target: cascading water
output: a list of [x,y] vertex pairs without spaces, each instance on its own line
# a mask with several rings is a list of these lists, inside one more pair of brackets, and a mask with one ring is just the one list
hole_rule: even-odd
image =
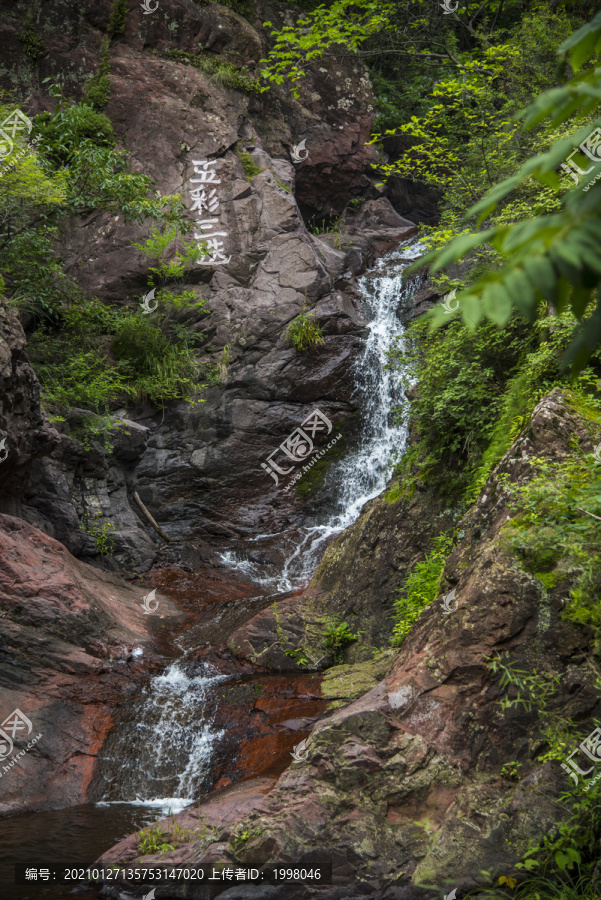
[[221,558],[229,567],[239,569],[248,578],[276,593],[289,591],[306,583],[314,571],[327,539],[351,525],[358,517],[363,506],[382,492],[390,475],[390,465],[396,455],[402,454],[406,440],[406,427],[393,420],[393,409],[400,404],[401,374],[386,368],[388,354],[395,342],[402,341],[404,330],[399,314],[399,308],[408,303],[418,286],[417,280],[403,281],[403,272],[424,250],[419,243],[413,241],[378,261],[370,271],[359,279],[362,305],[369,333],[363,353],[355,365],[356,389],[360,397],[363,422],[359,446],[341,461],[331,466],[323,486],[324,501],[313,523],[303,528],[300,542],[298,530],[280,535],[259,535],[252,540],[252,544],[276,538],[284,544],[289,543],[290,551],[282,569],[275,573],[228,550]]
[[[393,409],[400,404],[401,380],[399,373],[386,368],[390,348],[405,332],[397,311],[410,299],[417,286],[416,281],[403,283],[403,271],[420,253],[421,247],[414,241],[379,261],[359,282],[369,332],[362,355],[356,363],[355,376],[363,418],[361,441],[355,450],[330,468],[323,490],[321,509],[299,533],[299,529],[278,535],[259,535],[248,542],[256,546],[263,540],[276,538],[283,548],[289,547],[286,563],[277,573],[229,551],[220,556],[229,568],[238,569],[266,595],[288,591],[306,582],[315,568],[328,538],[354,523],[366,503],[381,493],[389,476],[391,460],[405,449],[406,428],[393,419]],[[197,796],[209,771],[213,750],[221,735],[212,725],[213,687],[227,676],[186,661],[186,653],[160,676],[152,677],[144,693],[129,712],[129,717],[110,735],[103,749],[98,794],[106,801],[162,800],[176,808],[178,803]],[[137,765],[123,770],[122,759],[137,759]]]
[[[207,775],[214,747],[222,733],[213,729],[211,722],[212,688],[226,677],[203,665],[200,672],[189,672],[185,656],[170,665],[163,674],[151,678],[141,697],[132,708],[131,713],[109,737],[103,749],[101,772],[102,786],[97,787],[104,801],[161,801],[165,805],[171,798],[173,810],[183,801],[197,797]],[[136,759],[136,765],[123,768],[123,759]]]

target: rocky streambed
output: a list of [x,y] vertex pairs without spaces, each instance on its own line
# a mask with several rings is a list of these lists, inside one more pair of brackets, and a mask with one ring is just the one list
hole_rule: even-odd
[[[283,534],[260,534],[222,544],[186,571],[170,551],[136,585],[75,560],[60,544],[20,520],[4,516],[4,533],[19,532],[20,546],[4,556],[5,598],[15,603],[5,634],[13,636],[4,652],[22,672],[8,702],[45,727],[43,744],[24,759],[5,799],[4,814],[61,806],[67,793],[74,814],[39,813],[39,822],[62,831],[64,844],[57,833],[39,843],[40,851],[64,858],[64,853],[89,856],[92,846],[103,849],[93,836],[98,826],[115,841],[124,827],[148,826],[156,810],[174,812],[185,806],[184,816],[194,818],[195,802],[207,794],[239,811],[271,791],[291,761],[291,751],[306,738],[317,721],[376,681],[390,665],[390,651],[364,663],[362,672],[340,673],[327,690],[322,688],[322,675],[302,672],[323,670],[336,663],[339,650],[323,641],[319,658],[309,665],[284,652],[287,638],[280,634],[278,659],[270,651],[265,659],[236,645],[240,637],[266,609],[275,610],[300,599],[326,547],[385,486],[393,453],[403,448],[404,429],[393,421],[392,408],[399,398],[399,379],[384,368],[388,347],[403,330],[398,311],[408,303],[415,285],[403,286],[402,271],[419,251],[411,244],[380,261],[358,284],[364,336],[352,373],[359,419],[343,453],[336,455],[312,487],[313,497]],[[57,641],[56,651],[47,646],[45,674],[19,650],[23,625],[39,609],[36,635]],[[4,851],[26,862],[31,814],[8,819],[10,835]],[[85,690],[85,666],[96,680],[91,691]],[[43,888],[47,897],[60,896],[60,888]],[[38,598],[23,616],[27,599]],[[89,646],[89,659],[81,651],[81,642]],[[29,897],[31,888],[22,888],[19,895]],[[73,836],[81,823],[81,842]],[[56,658],[66,640],[60,664]],[[94,744],[85,738],[93,730]]]

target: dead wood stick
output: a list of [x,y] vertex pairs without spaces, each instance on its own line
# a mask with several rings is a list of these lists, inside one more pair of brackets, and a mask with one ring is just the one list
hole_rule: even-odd
[[134,498],[140,508],[152,526],[161,537],[168,543],[172,542],[172,540],[163,530],[158,524],[141,500],[137,492],[134,492]]
[[597,516],[582,508],[578,508],[578,512],[579,511],[586,514],[599,521],[601,521],[601,517]]

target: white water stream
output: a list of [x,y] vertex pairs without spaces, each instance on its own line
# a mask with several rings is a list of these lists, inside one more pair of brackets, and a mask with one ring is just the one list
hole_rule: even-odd
[[393,459],[403,454],[407,435],[405,426],[394,422],[392,412],[401,400],[400,374],[387,368],[388,354],[397,340],[403,341],[404,328],[398,314],[399,308],[408,301],[416,290],[416,281],[403,283],[403,271],[423,253],[423,247],[414,241],[379,260],[371,270],[359,279],[363,313],[368,322],[369,334],[362,354],[355,364],[355,382],[363,418],[363,425],[359,446],[338,463],[332,465],[326,477],[325,487],[332,487],[334,498],[327,512],[318,514],[314,523],[305,527],[300,542],[298,528],[292,533],[256,535],[248,544],[275,538],[290,543],[290,552],[281,571],[274,574],[266,572],[265,568],[231,551],[221,554],[222,561],[230,567],[238,569],[250,580],[277,593],[289,591],[305,584],[313,574],[327,540],[356,521],[364,505],[382,492],[390,476]]
[[[257,535],[251,543],[276,538],[291,549],[282,570],[274,574],[263,567],[230,551],[221,554],[222,561],[271,593],[285,592],[306,583],[312,574],[328,539],[356,521],[364,505],[382,492],[389,477],[392,460],[404,451],[407,429],[393,421],[392,410],[400,404],[400,374],[386,368],[389,351],[404,330],[397,311],[414,293],[415,283],[403,284],[404,269],[420,254],[421,248],[414,242],[381,259],[359,282],[364,315],[368,323],[368,335],[363,352],[355,367],[356,384],[363,421],[360,443],[354,451],[330,467],[325,484],[329,497],[328,510],[316,515],[314,523],[303,528],[300,541],[298,529],[278,535]],[[209,769],[214,746],[222,734],[214,729],[208,709],[208,692],[226,676],[190,665],[185,654],[161,675],[151,678],[141,703],[137,702],[130,727],[121,726],[109,739],[103,751],[104,799],[114,802],[126,793],[130,802],[171,805],[174,810],[197,796]],[[124,773],[122,759],[135,759],[137,764]]]

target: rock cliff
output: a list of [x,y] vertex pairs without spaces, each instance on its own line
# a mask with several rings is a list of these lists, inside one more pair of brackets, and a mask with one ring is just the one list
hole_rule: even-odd
[[[278,494],[269,476],[260,472],[261,461],[317,406],[337,424],[356,410],[350,368],[361,346],[362,322],[351,275],[416,230],[412,222],[402,219],[374,187],[369,165],[376,159],[374,148],[364,146],[372,121],[371,87],[363,65],[350,60],[310,66],[297,100],[281,87],[258,94],[253,79],[270,37],[262,22],[281,24],[297,13],[283,3],[257,3],[248,21],[225,5],[163,0],[156,15],[146,16],[136,7],[127,14],[124,32],[110,46],[110,96],[105,110],[133,166],[152,176],[161,194],[179,193],[189,207],[193,160],[211,158],[220,181],[220,226],[227,234],[228,265],[198,268],[185,287],[206,299],[210,315],[186,322],[206,336],[200,359],[206,368],[221,366],[221,377],[206,390],[201,405],[176,404],[163,414],[147,407],[113,410],[115,449],[110,455],[98,440],[86,449],[75,438],[79,413],[75,409],[52,439],[59,445],[32,466],[24,483],[12,484],[6,508],[60,540],[73,553],[107,566],[149,570],[162,543],[133,498],[135,492],[173,543],[171,558],[190,561],[194,556],[186,547],[234,542],[254,531],[277,532],[294,524],[298,500]],[[19,21],[4,13],[7,79],[27,95],[26,111],[31,115],[53,107],[41,80],[58,70],[70,95],[78,97],[101,63],[101,45],[112,3],[105,3],[43,4],[37,25],[49,51],[35,68],[24,66]],[[88,295],[118,304],[141,298],[146,286],[148,265],[130,243],[147,235],[145,230],[99,211],[70,222],[61,238],[66,267]],[[301,354],[286,344],[286,325],[308,304],[326,336],[318,353]],[[369,200],[359,214],[350,214],[343,232],[318,237],[307,230],[306,218],[341,212],[352,196],[362,193]],[[111,557],[99,558],[93,541],[78,528],[84,516],[93,516],[97,530],[111,524],[114,550]],[[290,149],[304,139],[309,156],[297,166],[290,161]],[[210,73],[217,63],[230,65],[228,77]],[[253,175],[242,166],[251,159]]]
[[[283,861],[288,865],[318,865],[331,856],[336,888],[322,889],[321,897],[359,896],[360,888],[389,900],[431,896],[417,885],[474,889],[481,883],[484,870],[500,875],[510,872],[520,842],[548,830],[566,814],[558,799],[566,784],[558,766],[537,762],[542,743],[537,711],[518,707],[503,711],[499,702],[504,695],[489,663],[495,653],[508,651],[521,669],[562,676],[555,706],[576,721],[600,715],[596,683],[599,673],[593,629],[572,624],[562,617],[562,591],[547,595],[540,582],[521,568],[504,539],[504,526],[516,513],[507,503],[506,482],[525,484],[532,475],[532,458],[567,459],[577,442],[583,453],[592,448],[588,425],[558,390],[540,401],[528,425],[492,473],[479,499],[459,524],[462,536],[444,571],[443,589],[455,588],[456,608],[446,616],[437,601],[425,609],[400,650],[387,659],[388,674],[372,688],[317,723],[308,738],[306,761],[292,764],[272,788],[260,781],[235,788],[243,794],[239,815],[231,812],[232,794],[217,795],[187,814],[186,824],[198,828],[197,816],[215,826],[211,836],[196,831],[194,842],[177,849],[174,861],[233,863]],[[326,554],[320,576],[324,585],[341,584],[356,570],[362,584],[363,554],[395,543],[399,528],[420,506],[408,507],[402,498],[391,504],[376,500]],[[104,863],[123,863],[137,857],[134,836],[102,857]],[[385,580],[390,568],[389,557],[381,553],[377,595],[386,603],[396,582]],[[505,766],[513,761],[522,765],[517,780]],[[357,667],[359,682],[369,687],[362,662]],[[315,896],[309,888],[298,888],[295,897]],[[400,551],[407,545],[401,530]],[[218,896],[198,891],[191,896]],[[356,562],[347,549],[354,545]]]

